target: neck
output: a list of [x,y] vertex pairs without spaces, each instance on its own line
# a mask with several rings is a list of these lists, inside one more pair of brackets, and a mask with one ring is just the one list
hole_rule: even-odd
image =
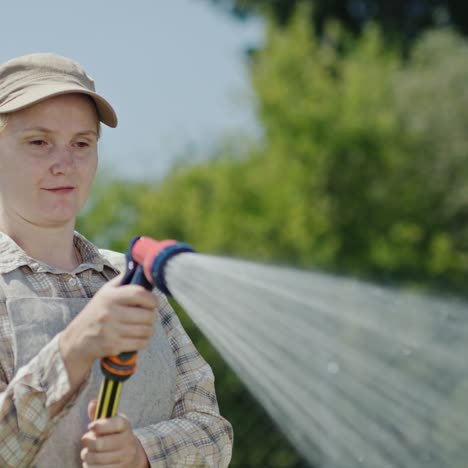
[[73,241],[74,234],[74,221],[62,226],[47,227],[39,226],[22,221],[14,226],[8,223],[0,222],[0,229],[10,237],[31,257],[49,265],[67,271],[71,271],[76,268],[79,264]]

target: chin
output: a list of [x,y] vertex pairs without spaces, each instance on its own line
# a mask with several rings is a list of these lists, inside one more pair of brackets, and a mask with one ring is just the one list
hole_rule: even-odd
[[52,223],[57,223],[61,224],[64,223],[68,223],[76,218],[80,210],[78,206],[61,206],[59,207],[55,207],[51,209],[42,211],[41,216],[43,219],[48,221]]
[[55,213],[52,215],[46,215],[42,217],[40,224],[50,227],[59,227],[67,225],[75,222],[76,216],[76,212],[72,212],[68,213],[61,213],[59,214]]

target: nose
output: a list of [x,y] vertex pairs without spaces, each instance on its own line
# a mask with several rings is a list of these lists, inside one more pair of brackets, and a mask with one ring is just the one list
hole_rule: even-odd
[[67,146],[61,146],[56,148],[53,162],[50,169],[53,175],[57,175],[66,174],[73,170],[75,164],[73,156],[72,149]]

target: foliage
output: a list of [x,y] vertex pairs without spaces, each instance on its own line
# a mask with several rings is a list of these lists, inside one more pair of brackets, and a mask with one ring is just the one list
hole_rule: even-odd
[[406,67],[395,79],[396,99],[395,106],[402,117],[403,126],[411,133],[416,142],[416,147],[405,164],[406,181],[398,186],[405,202],[401,216],[419,239],[416,243],[418,255],[411,270],[416,274],[415,267],[423,271],[425,277],[435,279],[445,288],[450,287],[463,294],[468,264],[468,234],[467,230],[468,200],[467,182],[468,178],[468,135],[466,131],[468,123],[468,94],[466,88],[466,78],[468,71],[466,56],[468,49],[466,41],[450,31],[439,30],[430,32],[416,45],[410,66]]
[[[198,251],[335,271],[376,280],[439,288],[462,294],[468,269],[468,194],[466,181],[468,174],[468,95],[464,80],[468,74],[467,43],[451,31],[437,30],[422,37],[415,45],[411,56],[403,63],[399,51],[388,47],[377,25],[369,24],[358,39],[350,35],[336,23],[328,23],[319,39],[308,21],[308,8],[298,10],[285,28],[270,22],[265,49],[256,54],[252,67],[252,81],[256,92],[259,118],[266,138],[246,156],[227,146],[208,163],[176,166],[164,180],[154,185],[111,181],[101,182],[78,228],[101,245],[123,251],[133,235],[142,234],[158,238],[175,238],[191,243]],[[236,434],[236,450],[232,466],[305,466],[298,456],[276,430],[239,381],[180,308],[184,326],[215,371],[221,410],[233,422]]]
[[443,23],[449,23],[465,34],[468,32],[468,12],[463,1],[458,0],[310,0],[210,0],[214,4],[231,13],[236,17],[244,19],[250,15],[257,14],[273,18],[278,25],[287,26],[295,16],[298,10],[305,5],[310,6],[308,19],[320,36],[323,29],[330,20],[337,20],[351,32],[360,34],[369,22],[377,23],[388,38],[399,41],[411,42],[417,38],[421,32]]

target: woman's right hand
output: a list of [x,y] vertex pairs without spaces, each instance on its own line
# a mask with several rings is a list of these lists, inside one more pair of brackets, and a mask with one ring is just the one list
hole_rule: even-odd
[[158,305],[158,299],[153,293],[138,285],[120,285],[122,274],[104,285],[62,333],[59,339],[59,347],[71,381],[80,381],[86,376],[95,360],[107,356],[120,354],[121,352],[138,351],[146,347],[154,332],[154,326],[157,316],[155,309]]

